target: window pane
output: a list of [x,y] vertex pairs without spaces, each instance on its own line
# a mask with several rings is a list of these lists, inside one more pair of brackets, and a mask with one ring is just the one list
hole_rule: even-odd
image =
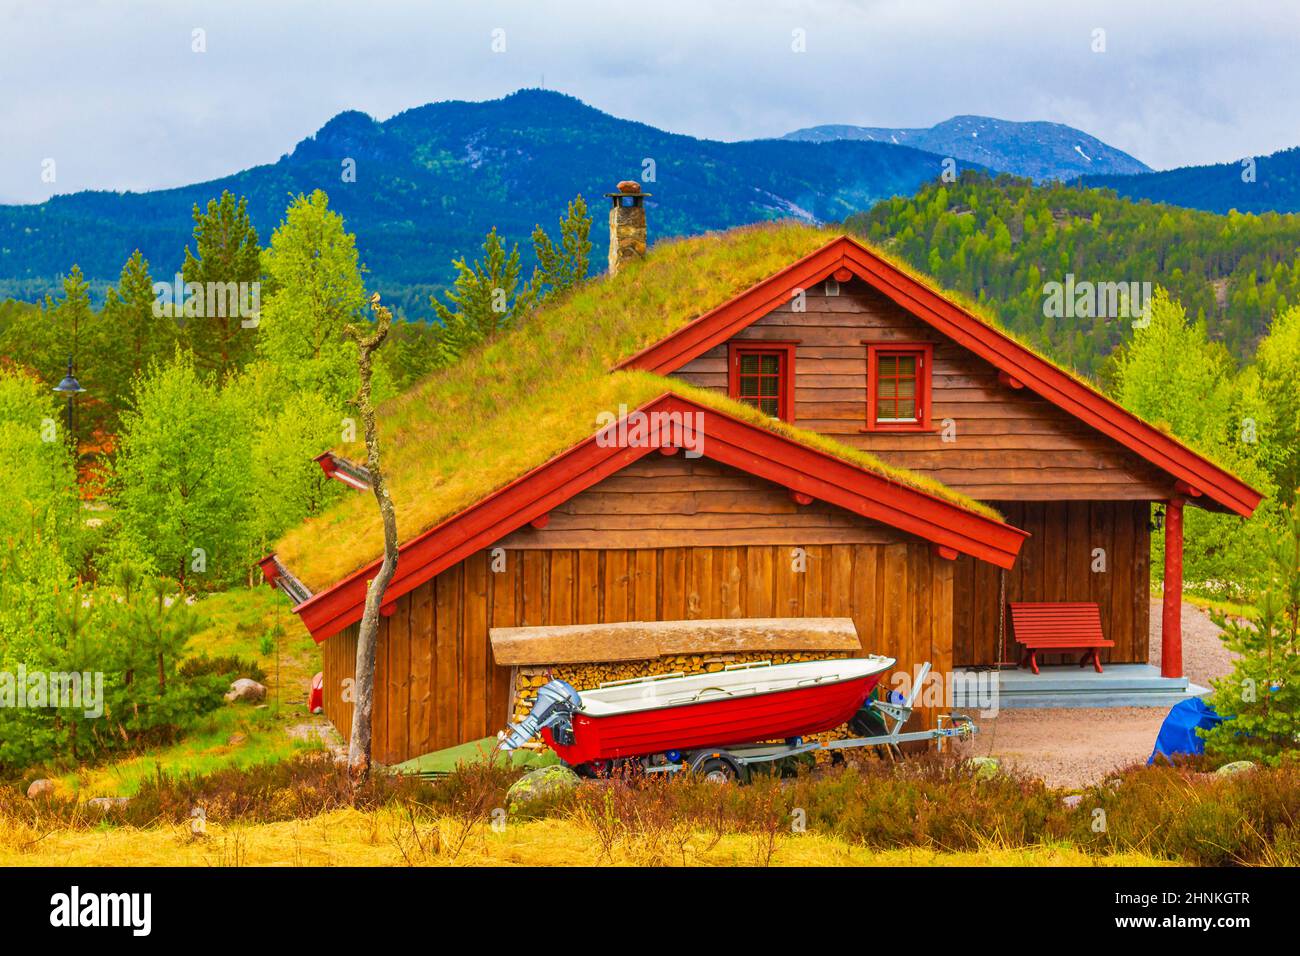
[[898,373],[900,377],[914,377],[916,373],[916,355],[898,355],[897,362]]
[[772,417],[778,417],[779,413],[779,401],[774,397],[772,398],[764,398],[760,400],[759,405],[760,410]]
[[882,379],[886,377],[894,377],[897,373],[897,356],[893,355],[882,355],[878,357],[878,365],[879,373]]
[[759,381],[757,377],[751,376],[741,376],[739,383],[740,389],[739,389],[741,397],[753,397],[759,395]]
[[740,372],[743,374],[756,374],[759,370],[759,355],[751,353],[747,353],[740,356]]
[[916,420],[916,409],[914,399],[900,399],[898,403],[897,412],[894,417],[899,419]]
[[897,381],[897,395],[901,398],[905,398],[910,399],[915,397],[915,390],[916,384],[915,379],[902,379]]
[[896,379],[890,378],[883,378],[879,381],[877,391],[878,397],[892,399],[898,394],[897,389],[899,384]]
[[764,374],[771,375],[775,375],[779,373],[780,367],[780,359],[778,355],[773,353],[770,353],[761,355],[761,370]]

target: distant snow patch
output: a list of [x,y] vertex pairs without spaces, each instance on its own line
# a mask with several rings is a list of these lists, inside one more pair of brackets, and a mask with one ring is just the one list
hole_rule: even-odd
[[1080,146],[1076,144],[1074,147],[1075,151],[1088,162],[1092,163],[1092,158],[1085,153]]

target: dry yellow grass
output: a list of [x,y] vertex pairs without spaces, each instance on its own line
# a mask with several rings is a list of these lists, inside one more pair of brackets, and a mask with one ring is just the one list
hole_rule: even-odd
[[[378,409],[382,449],[404,542],[595,433],[598,413],[637,407],[668,390],[772,430],[817,449],[982,514],[996,516],[992,510],[929,479],[898,468],[828,438],[766,418],[748,406],[668,378],[639,372],[609,373],[617,363],[833,239],[836,233],[801,225],[783,224],[747,228],[658,244],[646,260],[632,264],[616,276],[589,280],[455,365],[435,373]],[[326,588],[379,555],[382,539],[379,517],[369,496],[350,494],[324,514],[288,532],[275,547],[282,561],[313,590]],[[349,458],[364,460],[364,447],[356,443],[335,450]]]
[[468,830],[454,818],[420,822],[418,836],[405,812],[392,808],[369,812],[342,810],[290,822],[225,827],[209,823],[203,836],[194,836],[188,826],[41,832],[0,820],[0,866],[444,866],[499,866],[682,865],[699,866],[965,866],[1122,866],[1169,865],[1134,853],[1098,858],[1070,848],[1042,847],[952,853],[924,849],[873,850],[812,833],[778,835],[769,857],[766,835],[728,833],[719,838],[701,831],[655,838],[628,837],[613,845],[612,854],[605,854],[596,835],[573,821],[551,819],[508,824],[498,833],[485,823]]

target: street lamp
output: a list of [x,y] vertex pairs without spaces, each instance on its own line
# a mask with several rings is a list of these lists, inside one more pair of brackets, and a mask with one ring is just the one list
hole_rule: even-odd
[[69,437],[75,452],[76,446],[75,434],[73,430],[73,403],[76,395],[85,391],[73,374],[73,358],[69,356],[66,376],[53,388],[54,392],[67,395],[67,417]]

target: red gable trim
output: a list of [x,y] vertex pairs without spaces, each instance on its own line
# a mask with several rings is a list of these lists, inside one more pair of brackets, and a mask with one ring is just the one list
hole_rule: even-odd
[[998,369],[1016,383],[1031,390],[1175,477],[1197,488],[1218,505],[1243,516],[1251,516],[1263,496],[1241,480],[1060,369],[847,236],[843,236],[688,324],[677,332],[634,355],[619,366],[667,374],[727,340],[802,289],[824,279],[840,269],[849,270],[908,311]]
[[[873,473],[755,425],[705,407],[669,392],[640,407],[648,415],[666,412],[684,416],[692,443],[701,442],[704,456],[931,541],[939,547],[973,556],[1004,568],[1011,567],[1027,534],[1013,527]],[[596,434],[400,547],[398,566],[384,599],[387,605],[453,565],[550,512],[555,507],[649,453],[674,442],[671,423],[653,423],[649,440],[637,447],[601,446]],[[367,582],[378,572],[378,559],[327,590],[319,593],[294,608],[318,643],[361,618]],[[703,426],[696,431],[692,423],[698,420]]]

